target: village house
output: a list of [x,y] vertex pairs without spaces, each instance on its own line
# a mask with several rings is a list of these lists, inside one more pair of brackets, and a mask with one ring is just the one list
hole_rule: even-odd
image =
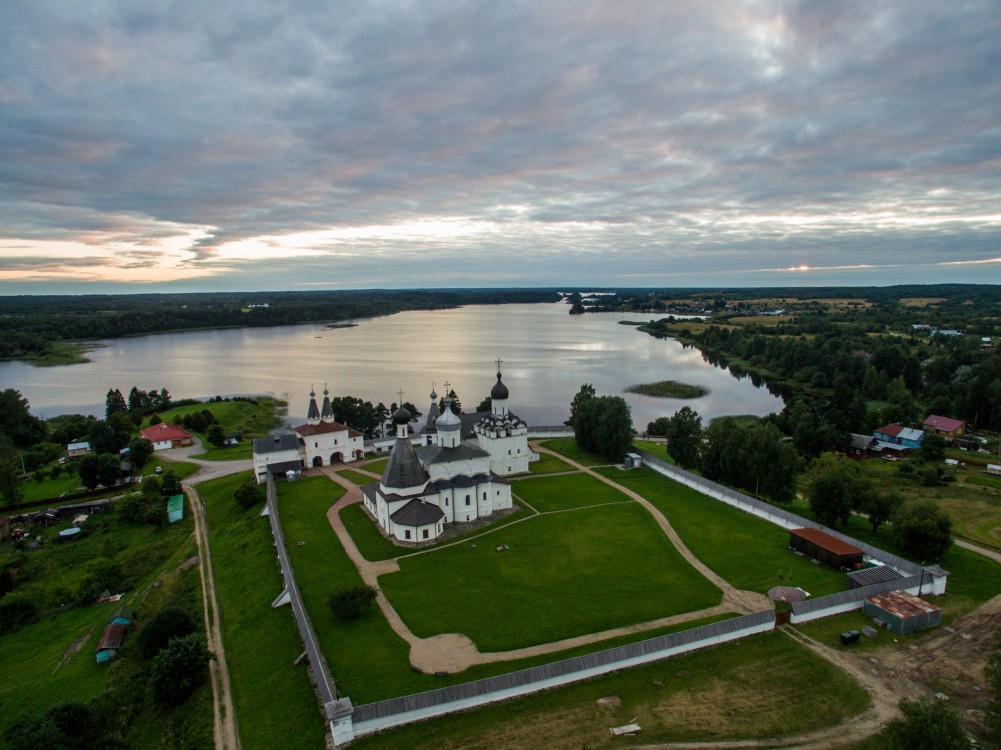
[[919,448],[924,435],[924,431],[893,424],[889,424],[875,430],[873,434],[875,441],[874,450],[881,451],[904,452]]
[[193,445],[194,437],[179,425],[170,424],[162,422],[141,430],[140,435],[152,443],[154,451]]
[[73,458],[82,456],[92,452],[89,442],[84,441],[68,443],[66,449],[68,458]]
[[936,415],[930,415],[925,420],[923,424],[925,431],[941,435],[948,438],[954,438],[965,434],[965,422],[947,417]]

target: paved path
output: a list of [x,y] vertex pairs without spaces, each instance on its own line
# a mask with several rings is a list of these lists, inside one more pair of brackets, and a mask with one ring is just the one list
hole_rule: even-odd
[[1001,552],[987,548],[981,546],[961,539],[955,539],[955,544],[960,547],[977,553],[987,557],[1001,564]]
[[[376,601],[392,629],[410,645],[410,663],[423,672],[458,672],[476,664],[507,661],[557,652],[613,638],[732,612],[749,613],[771,608],[773,604],[763,595],[734,588],[699,561],[686,547],[663,515],[644,498],[562,455],[536,446],[536,450],[552,453],[574,466],[577,470],[589,474],[621,491],[647,509],[682,555],[723,592],[722,603],[713,607],[647,622],[520,649],[501,652],[480,652],[472,640],[461,634],[444,634],[427,638],[419,638],[411,631],[378,587],[378,576],[399,571],[399,558],[380,561],[368,561],[363,556],[340,518],[340,509],[363,500],[358,486],[336,473],[338,469],[346,468],[379,477],[375,474],[349,466],[322,467],[315,469],[346,489],[346,493],[328,511],[327,516],[332,528],[366,584],[378,590]],[[435,548],[400,555],[420,554],[442,548]]]

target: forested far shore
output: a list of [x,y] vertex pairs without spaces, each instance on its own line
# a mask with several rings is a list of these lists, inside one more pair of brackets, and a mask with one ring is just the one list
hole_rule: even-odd
[[267,327],[307,323],[327,323],[387,315],[403,311],[445,309],[471,304],[500,304],[556,302],[561,296],[553,289],[467,289],[463,290],[390,290],[109,295],[10,296],[0,298],[0,359],[22,359],[41,364],[60,364],[81,361],[82,347],[74,350],[69,343],[111,338],[200,329],[242,327]]

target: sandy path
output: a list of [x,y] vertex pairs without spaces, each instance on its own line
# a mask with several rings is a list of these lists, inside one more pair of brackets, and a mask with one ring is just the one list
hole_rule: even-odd
[[410,644],[410,663],[423,672],[459,672],[473,665],[544,655],[613,638],[732,612],[749,613],[771,608],[773,604],[763,595],[734,588],[699,561],[684,544],[664,516],[644,498],[583,466],[554,453],[580,471],[589,474],[621,491],[647,509],[682,555],[724,594],[718,606],[643,623],[503,652],[480,652],[473,641],[461,634],[443,634],[427,638],[418,638],[408,627],[378,587],[378,576],[399,571],[398,559],[371,562],[363,557],[340,518],[340,509],[362,501],[362,493],[354,483],[336,473],[336,469],[353,467],[319,467],[315,469],[346,489],[346,494],[327,511],[328,520],[365,583],[378,591],[376,601],[394,632]]

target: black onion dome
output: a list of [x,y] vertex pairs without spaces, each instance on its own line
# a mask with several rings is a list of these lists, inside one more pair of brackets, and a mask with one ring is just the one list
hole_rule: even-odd
[[393,423],[397,425],[408,425],[412,418],[410,411],[401,405],[393,414],[392,417]]
[[506,400],[509,396],[508,388],[501,382],[501,373],[497,372],[497,383],[495,383],[490,393],[491,400]]

